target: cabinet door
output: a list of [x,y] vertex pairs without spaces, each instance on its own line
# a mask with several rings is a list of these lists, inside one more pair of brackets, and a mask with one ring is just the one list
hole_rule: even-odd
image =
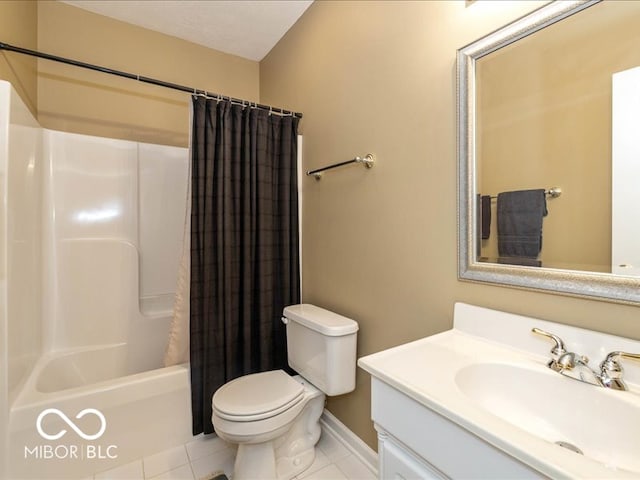
[[381,459],[379,477],[382,480],[442,480],[446,478],[439,472],[390,439],[386,434],[379,435],[379,448]]

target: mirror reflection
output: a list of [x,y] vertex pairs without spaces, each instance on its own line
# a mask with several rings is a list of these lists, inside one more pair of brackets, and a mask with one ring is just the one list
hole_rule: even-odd
[[475,64],[475,123],[476,261],[640,276],[640,215],[636,212],[640,203],[640,47],[640,1],[605,1],[588,8],[478,59]]

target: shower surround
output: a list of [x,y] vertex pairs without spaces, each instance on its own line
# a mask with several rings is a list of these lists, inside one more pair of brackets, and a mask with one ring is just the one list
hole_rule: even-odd
[[2,200],[0,219],[0,304],[0,358],[0,424],[0,462],[9,478],[80,478],[189,440],[191,427],[188,365],[161,368],[171,317],[184,229],[188,167],[188,149],[93,137],[41,129],[8,82],[0,82],[0,192]]

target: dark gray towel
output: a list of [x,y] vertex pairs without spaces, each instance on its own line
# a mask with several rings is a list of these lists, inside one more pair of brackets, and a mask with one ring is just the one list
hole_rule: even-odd
[[500,257],[520,257],[537,259],[542,247],[542,229],[543,217],[547,215],[545,189],[537,189],[499,193],[497,203],[498,239],[498,249]]
[[491,199],[490,195],[481,195],[481,216],[482,222],[481,226],[482,232],[482,239],[489,239],[490,235],[491,221]]

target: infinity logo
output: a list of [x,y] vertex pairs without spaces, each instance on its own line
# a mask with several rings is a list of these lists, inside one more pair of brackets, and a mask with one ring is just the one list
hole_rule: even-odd
[[43,431],[42,426],[42,421],[45,416],[49,414],[55,414],[59,417],[82,438],[86,440],[94,440],[100,437],[104,432],[106,428],[106,420],[103,414],[96,409],[91,408],[85,409],[78,413],[75,418],[79,419],[83,417],[87,414],[94,414],[101,420],[101,426],[99,430],[96,434],[90,435],[86,434],[75,425],[64,413],[57,409],[53,408],[49,408],[40,413],[37,419],[36,426],[39,434],[44,438],[48,440],[57,440],[67,433],[67,430],[63,429],[56,434],[50,435]]

